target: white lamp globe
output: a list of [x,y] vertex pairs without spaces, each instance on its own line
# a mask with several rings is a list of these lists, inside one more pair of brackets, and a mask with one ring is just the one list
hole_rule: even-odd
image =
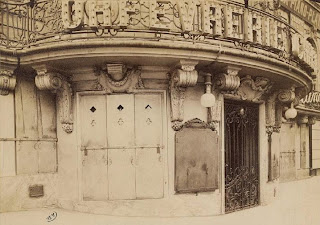
[[292,107],[293,108],[288,108],[290,109],[286,110],[285,114],[285,118],[288,119],[294,119],[297,115],[297,110],[296,109]]
[[206,93],[202,95],[200,101],[200,102],[203,107],[207,107],[208,108],[214,106],[215,102],[215,96],[211,93]]

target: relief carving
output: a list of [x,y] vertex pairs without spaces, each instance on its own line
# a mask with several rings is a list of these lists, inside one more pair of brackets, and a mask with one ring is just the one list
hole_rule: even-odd
[[57,94],[57,100],[59,105],[60,111],[60,121],[62,125],[63,130],[67,133],[71,133],[73,130],[73,125],[72,102],[72,90],[70,85],[64,77],[60,74],[56,72],[48,72],[46,68],[42,68],[37,71],[37,75],[35,78],[35,84],[39,90],[48,90],[53,92]]
[[272,84],[269,79],[262,77],[257,77],[253,80],[248,74],[248,76],[241,78],[240,85],[240,86],[237,90],[237,95],[241,97],[242,100],[256,101],[262,99],[263,95],[269,92],[272,86]]
[[198,77],[198,72],[194,69],[197,62],[193,61],[181,60],[179,64],[180,69],[175,69],[171,74],[169,85],[169,91],[171,102],[171,116],[172,128],[176,131],[180,130],[183,126],[182,122],[184,117],[184,104],[185,94],[186,88],[192,86],[196,85]]
[[97,83],[98,89],[106,91],[108,93],[121,92],[132,93],[136,89],[140,89],[145,88],[141,78],[141,68],[137,67],[129,68],[125,65],[121,63],[117,64],[107,64],[103,67],[96,67]]
[[15,88],[16,84],[16,78],[17,77],[13,76],[13,70],[12,70],[8,68],[2,68],[5,66],[2,66],[1,70],[0,68],[0,95],[8,95],[11,90],[12,92]]

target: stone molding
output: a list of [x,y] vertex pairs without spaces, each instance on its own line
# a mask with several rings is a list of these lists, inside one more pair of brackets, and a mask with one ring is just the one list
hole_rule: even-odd
[[132,93],[136,89],[140,89],[145,88],[141,78],[141,68],[139,67],[128,68],[127,66],[121,63],[109,63],[111,64],[106,64],[102,67],[100,66],[96,66],[95,71],[97,78],[97,89],[106,91],[108,94],[116,92],[121,93],[121,92]]
[[172,128],[176,131],[180,130],[183,125],[182,121],[184,120],[184,108],[185,92],[187,87],[195,86],[197,82],[198,78],[198,72],[194,69],[198,62],[196,61],[185,60],[181,60],[175,69],[170,73],[171,75],[169,83],[169,91],[171,102],[171,116]]
[[36,68],[37,74],[35,78],[35,83],[38,89],[43,91],[48,90],[56,94],[57,94],[57,100],[60,110],[60,121],[62,125],[62,129],[67,133],[72,133],[73,129],[73,114],[72,110],[73,106],[72,97],[72,89],[70,84],[65,77],[58,73],[54,71],[48,71],[48,68],[45,66],[41,66],[40,68]]
[[14,69],[11,69],[6,67],[2,65],[0,71],[0,95],[8,95],[11,90],[12,92],[15,88],[16,84],[16,77],[12,74],[14,74]]

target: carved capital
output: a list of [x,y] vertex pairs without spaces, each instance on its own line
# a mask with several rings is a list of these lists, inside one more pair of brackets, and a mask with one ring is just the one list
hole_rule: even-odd
[[242,100],[247,100],[252,101],[261,100],[264,94],[268,93],[270,90],[272,86],[272,84],[269,79],[262,77],[256,77],[254,80],[251,76],[247,76],[242,78],[241,77],[240,86],[237,90],[236,95],[240,96]]
[[0,71],[0,95],[8,95],[11,90],[12,92],[15,88],[16,84],[16,78],[17,77],[13,76],[13,70],[10,69],[3,66],[1,66],[5,68],[1,68]]
[[57,100],[60,110],[60,121],[62,125],[63,130],[67,133],[71,133],[73,130],[73,124],[72,101],[72,91],[71,86],[64,77],[60,74],[56,72],[41,68],[41,69],[37,70],[37,75],[35,78],[35,84],[39,90],[48,90],[53,92],[57,94]]
[[195,69],[196,62],[183,60],[179,63],[180,68],[178,68],[171,72],[171,75],[169,83],[169,91],[171,102],[171,114],[172,128],[176,131],[181,129],[183,127],[181,126],[184,116],[184,106],[185,92],[187,87],[194,86],[196,85],[198,77],[198,73]]
[[308,125],[314,125],[316,122],[316,117],[312,116],[309,116],[308,119]]
[[144,86],[141,77],[141,68],[139,67],[128,68],[127,66],[121,63],[115,64],[106,64],[103,66],[97,66],[95,70],[97,77],[97,85],[101,90],[105,90],[108,93],[121,92],[132,93],[136,89],[140,89],[144,88]]
[[300,115],[299,117],[298,115],[297,122],[299,125],[305,124],[308,124],[309,120],[308,116],[306,115]]
[[227,66],[223,68],[222,72],[217,75],[215,79],[215,84],[218,89],[225,91],[235,91],[240,85],[240,79],[238,76],[238,72],[242,69],[238,67],[228,66]]

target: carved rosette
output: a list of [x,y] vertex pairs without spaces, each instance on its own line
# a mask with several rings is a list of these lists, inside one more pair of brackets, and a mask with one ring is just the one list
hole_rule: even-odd
[[171,74],[169,85],[169,92],[171,100],[171,116],[172,128],[176,131],[180,130],[183,126],[184,114],[184,108],[185,92],[187,87],[194,86],[196,85],[198,77],[198,72],[194,69],[197,62],[191,61],[181,60],[179,64],[180,68],[175,69]]
[[73,130],[73,125],[72,102],[72,90],[70,85],[62,75],[58,73],[54,72],[49,72],[45,69],[46,70],[38,70],[37,73],[38,74],[35,78],[35,84],[39,90],[48,90],[53,92],[57,94],[57,99],[60,110],[60,121],[62,125],[63,130],[67,133],[71,133]]
[[17,77],[13,76],[13,71],[8,69],[3,69],[1,70],[0,71],[0,95],[8,95],[11,90],[12,92],[15,88],[16,84],[16,78]]
[[120,63],[118,64],[106,64],[105,68],[97,67],[96,69],[97,81],[97,85],[101,90],[105,90],[108,93],[112,93],[116,92],[118,93],[123,92],[132,93],[136,89],[140,89],[144,88],[144,86],[141,77],[141,68],[139,67],[129,68],[128,67]]
[[237,90],[236,95],[240,96],[242,100],[256,101],[262,99],[263,95],[269,92],[272,86],[272,84],[269,79],[262,77],[257,77],[254,79],[250,76],[248,74],[248,76],[241,78],[241,81],[240,86]]
[[240,79],[238,76],[238,72],[239,72],[241,68],[230,66],[225,66],[227,67],[223,68],[223,72],[217,75],[215,79],[215,83],[216,87],[222,91],[235,91],[240,85]]

